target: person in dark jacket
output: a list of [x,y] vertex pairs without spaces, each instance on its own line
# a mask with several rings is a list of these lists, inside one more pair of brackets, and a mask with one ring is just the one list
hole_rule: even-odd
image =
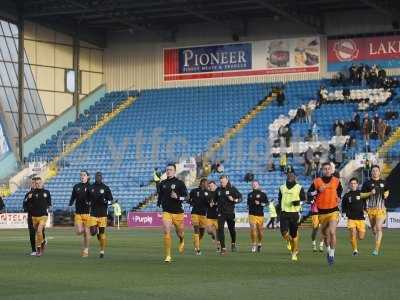
[[80,172],[80,183],[78,183],[73,187],[69,204],[71,207],[75,202],[75,214],[74,219],[76,234],[79,235],[83,235],[83,241],[81,253],[81,257],[88,257],[89,253],[90,229],[90,190],[89,173],[84,170]]
[[220,178],[220,188],[219,186],[216,192],[217,194],[218,216],[218,238],[220,242],[222,255],[226,254],[225,237],[224,229],[225,223],[227,223],[231,238],[231,248],[232,252],[236,252],[236,241],[235,218],[235,205],[242,201],[242,196],[240,192],[231,184],[227,175],[222,175]]
[[162,207],[163,212],[162,217],[163,221],[164,239],[165,258],[164,262],[169,263],[172,261],[171,254],[171,246],[172,242],[171,233],[172,228],[174,225],[179,241],[178,251],[183,254],[184,250],[184,212],[182,206],[183,201],[185,201],[187,196],[187,189],[184,182],[175,177],[176,173],[176,168],[175,164],[169,164],[166,168],[167,179],[160,182],[157,193],[158,195],[158,200],[157,205]]
[[[27,219],[29,235],[30,239],[31,251],[30,255],[32,256],[36,256],[35,233],[35,231],[32,220],[32,216],[31,212],[32,208],[30,204],[27,200],[28,200],[30,194],[32,194],[32,193],[35,188],[35,179],[33,176],[31,179],[31,187],[29,191],[25,194],[23,202],[23,211],[27,213]],[[46,242],[44,229],[43,228],[43,233],[44,239]]]
[[106,243],[106,237],[105,230],[107,226],[107,212],[108,206],[112,204],[113,198],[111,191],[109,187],[103,183],[103,178],[101,172],[97,172],[95,175],[95,183],[90,186],[89,191],[90,205],[91,203],[90,214],[90,232],[92,236],[96,235],[100,245],[100,250],[99,257],[104,258]]
[[0,197],[0,214],[4,212],[5,210],[5,205],[3,200],[1,196]]

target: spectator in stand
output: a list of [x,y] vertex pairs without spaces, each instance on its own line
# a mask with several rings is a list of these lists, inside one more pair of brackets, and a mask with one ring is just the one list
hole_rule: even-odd
[[383,119],[379,118],[378,121],[377,126],[377,130],[378,136],[381,142],[381,144],[383,144],[385,140],[387,126]]
[[345,121],[342,119],[339,124],[339,125],[341,129],[341,135],[343,136],[347,135],[348,131],[347,128]]
[[377,128],[377,124],[375,118],[372,118],[370,122],[371,123],[370,134],[370,138],[375,139],[379,138],[378,137]]
[[360,130],[361,125],[360,122],[360,116],[357,112],[353,114],[353,129],[356,130]]
[[316,154],[314,154],[314,158],[312,168],[312,177],[315,178],[319,176],[320,172],[320,155]]
[[304,154],[305,168],[305,174],[306,176],[310,176],[312,167],[314,153],[310,145]]
[[282,174],[286,172],[287,162],[287,156],[286,152],[281,152],[280,157],[280,170]]
[[311,131],[312,129],[312,141],[314,142],[318,142],[319,130],[319,128],[315,122],[314,122]]
[[278,106],[283,106],[284,104],[285,99],[285,95],[283,89],[282,89],[278,92],[277,96],[277,100]]
[[286,147],[290,147],[291,143],[292,133],[291,127],[288,125],[286,126],[286,130],[285,139]]
[[354,65],[356,64],[352,64],[349,69],[349,77],[351,85],[355,85],[357,82],[357,67]]
[[307,123],[311,123],[312,121],[312,109],[310,105],[308,103],[305,107],[305,111],[306,121]]
[[336,120],[333,126],[333,132],[335,136],[341,136],[342,134],[342,129],[340,125],[339,120]]
[[364,182],[370,179],[372,164],[370,160],[366,159],[363,167],[363,172],[364,180],[363,180]]
[[363,99],[365,100],[361,100],[358,105],[358,110],[360,111],[364,111],[368,110],[369,106],[369,102],[368,99]]
[[399,113],[394,111],[386,110],[385,115],[385,120],[394,120],[398,118],[399,117]]
[[273,158],[271,155],[270,157],[267,164],[267,168],[268,172],[272,172],[275,171],[275,165],[273,159]]
[[342,92],[343,98],[344,96],[344,101],[346,101],[350,99],[350,89],[348,88],[344,88]]
[[370,120],[369,119],[368,114],[367,112],[364,116],[364,118],[362,124],[362,130],[363,138],[365,142],[369,141],[370,134],[371,128]]
[[319,92],[318,97],[319,103],[316,105],[319,106],[324,103],[328,100],[328,90],[323,86],[321,86]]
[[307,106],[303,105],[297,110],[296,117],[296,118],[300,123],[304,123],[306,120],[306,113],[305,109],[306,107]]

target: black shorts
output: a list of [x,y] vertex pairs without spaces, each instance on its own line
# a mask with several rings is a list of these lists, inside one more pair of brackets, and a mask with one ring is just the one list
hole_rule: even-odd
[[280,230],[282,235],[284,235],[288,232],[292,238],[298,237],[297,236],[297,234],[299,223],[298,224],[299,218],[299,213],[295,212],[282,212],[280,216]]

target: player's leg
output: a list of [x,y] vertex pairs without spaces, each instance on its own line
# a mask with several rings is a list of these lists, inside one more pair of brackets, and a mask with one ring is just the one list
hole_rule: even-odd
[[316,215],[312,215],[312,233],[311,231],[312,247],[313,251],[315,252],[319,251],[317,249],[316,239],[319,227],[318,216]]
[[292,217],[289,220],[289,233],[291,240],[290,239],[291,245],[292,259],[293,261],[297,261],[298,260],[297,256],[299,251],[299,236],[298,238],[299,215],[295,214],[297,215],[290,216]]
[[103,225],[105,224],[100,224],[98,231],[98,238],[100,246],[100,252],[99,256],[100,258],[104,258],[104,255],[107,241],[106,237],[106,233],[105,232],[106,226]]
[[385,219],[385,218],[378,217],[376,220],[374,228],[375,234],[375,248],[373,252],[373,255],[378,255],[380,250],[382,241],[383,233],[383,226]]
[[36,234],[31,215],[28,215],[27,221],[28,223],[28,227],[30,240],[31,250],[31,256],[36,255]]
[[87,257],[89,255],[89,251],[90,235],[90,228],[87,223],[85,226],[84,224],[83,241],[83,248],[81,256],[83,257]]
[[226,219],[224,215],[222,215],[218,217],[218,239],[220,243],[221,250],[221,254],[226,254],[225,236],[224,228]]
[[287,248],[290,252],[292,250],[291,235],[290,237],[289,230],[289,221],[287,216],[285,215],[281,215],[280,220],[280,229],[282,238],[287,242]]
[[164,213],[163,216],[163,232],[164,238],[163,236],[164,242],[164,248],[165,258],[165,262],[171,262],[171,250],[172,240],[171,233],[172,225],[172,221],[169,215],[169,214]]
[[236,233],[235,224],[235,220],[234,216],[229,216],[229,218],[227,218],[227,224],[231,239],[231,250],[232,252],[236,252]]
[[36,229],[36,235],[35,240],[37,251],[37,256],[41,256],[43,253],[43,249],[42,244],[44,240],[43,237],[43,229],[46,223],[45,222],[41,222],[37,224]]
[[80,215],[76,214],[75,215],[75,231],[77,235],[82,235],[84,233],[84,229],[82,217]]
[[257,249],[256,241],[257,237],[257,232],[256,225],[252,220],[249,225],[250,225],[250,232],[251,248],[251,252],[255,253]]
[[174,215],[173,220],[173,225],[174,223],[176,233],[179,239],[178,251],[182,254],[184,251],[184,215],[183,213],[181,214]]
[[334,262],[335,253],[336,245],[336,234],[337,220],[330,219],[328,223],[327,234],[329,236],[328,251],[328,255],[327,260],[328,258],[328,262],[331,266]]
[[354,256],[358,255],[357,235],[357,231],[355,227],[349,227],[349,237],[352,248],[353,254]]
[[258,241],[257,248],[257,252],[261,252],[262,244],[264,236],[264,223],[262,222],[260,222],[256,224],[257,232],[257,243]]
[[200,254],[200,241],[199,234],[200,236],[199,223],[199,216],[194,214],[193,214],[191,218],[192,223],[194,232],[193,235],[193,241],[194,249],[196,254]]

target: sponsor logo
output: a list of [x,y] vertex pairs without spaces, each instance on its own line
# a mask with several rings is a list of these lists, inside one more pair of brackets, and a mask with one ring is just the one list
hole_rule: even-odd
[[334,51],[338,60],[343,62],[346,61],[351,61],[357,58],[359,53],[359,50],[357,44],[351,39],[344,39],[346,40],[341,40],[337,41],[334,45]]

